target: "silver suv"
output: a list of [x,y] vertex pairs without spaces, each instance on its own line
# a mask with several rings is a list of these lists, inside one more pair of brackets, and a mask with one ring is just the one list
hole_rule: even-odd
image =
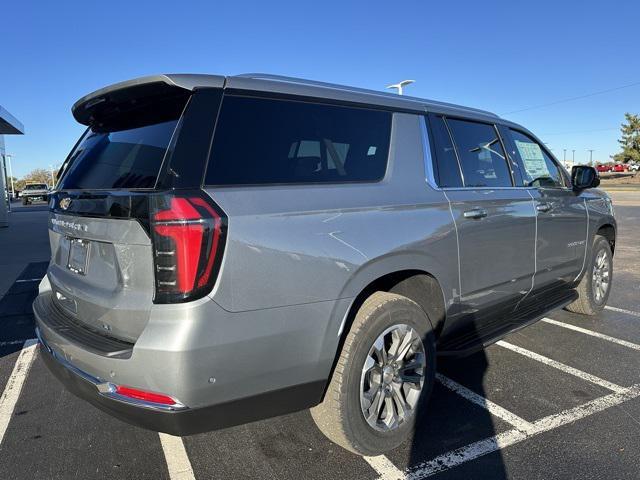
[[303,80],[255,74],[238,76],[166,75],[147,77],[112,85],[81,98],[72,108],[75,119],[88,127],[60,169],[61,178],[50,198],[49,228],[52,259],[34,306],[38,333],[49,369],[74,393],[115,416],[140,426],[177,435],[202,432],[308,408],[320,429],[334,442],[358,454],[375,455],[395,447],[410,436],[433,387],[437,356],[470,354],[560,308],[593,315],[602,309],[610,292],[616,227],[610,198],[598,189],[598,175],[591,167],[575,167],[570,176],[537,138],[525,128],[485,111],[432,101]]

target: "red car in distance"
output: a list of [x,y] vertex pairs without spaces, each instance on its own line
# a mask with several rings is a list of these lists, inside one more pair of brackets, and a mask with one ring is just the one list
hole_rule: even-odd
[[596,168],[598,172],[602,173],[612,171],[612,166],[608,165],[597,165]]
[[629,169],[628,165],[624,164],[615,164],[613,167],[612,171],[615,172],[625,172],[629,170]]

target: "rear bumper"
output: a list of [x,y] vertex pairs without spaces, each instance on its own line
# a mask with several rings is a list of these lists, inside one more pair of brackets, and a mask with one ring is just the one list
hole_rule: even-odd
[[40,330],[36,329],[41,348],[42,357],[46,365],[51,372],[69,391],[100,409],[122,420],[135,425],[154,430],[179,435],[183,435],[191,433],[185,424],[186,417],[179,414],[189,410],[185,405],[177,405],[173,407],[152,404],[147,402],[119,399],[110,390],[110,384],[79,369],[52,350],[42,338]]
[[[42,356],[48,368],[72,393],[111,415],[129,423],[152,430],[181,436],[219,429],[308,408],[321,402],[327,377],[310,374],[308,368],[301,372],[295,382],[282,385],[291,376],[291,369],[305,367],[288,349],[256,348],[263,339],[255,329],[243,328],[241,338],[230,338],[228,325],[238,325],[224,311],[219,312],[215,303],[206,299],[189,303],[196,313],[175,308],[162,309],[166,314],[152,316],[143,333],[127,352],[99,342],[70,324],[55,319],[56,309],[48,301],[52,293],[43,289],[34,303],[37,331],[42,347]],[[166,394],[177,400],[172,406],[138,401],[115,394],[115,384]],[[257,317],[256,321],[272,324],[268,313]],[[196,329],[216,327],[216,332],[227,331],[227,337],[207,330],[201,331]],[[207,308],[206,313],[198,312],[202,308]],[[278,345],[269,340],[269,346]]]
[[37,331],[41,346],[42,357],[46,365],[53,375],[73,394],[111,415],[133,425],[178,436],[190,435],[228,427],[308,408],[318,403],[319,397],[324,388],[325,382],[314,382],[284,389],[214,406],[194,409],[183,406],[168,408],[141,402],[133,402],[117,398],[101,390],[101,385],[109,384],[77,368],[54,352],[42,338],[40,331]]

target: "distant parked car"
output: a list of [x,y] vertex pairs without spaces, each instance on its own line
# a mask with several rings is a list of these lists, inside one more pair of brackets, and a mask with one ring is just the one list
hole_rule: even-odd
[[20,195],[23,205],[27,205],[36,200],[40,200],[47,201],[49,191],[48,187],[46,183],[34,183],[30,184],[27,184],[24,189]]
[[619,172],[617,173],[628,171],[629,168],[628,165],[624,164],[615,164],[612,171],[615,172]]
[[598,172],[603,173],[611,171],[611,166],[609,165],[597,165],[596,168]]
[[631,171],[636,172],[640,170],[640,164],[630,164],[628,165],[629,171]]

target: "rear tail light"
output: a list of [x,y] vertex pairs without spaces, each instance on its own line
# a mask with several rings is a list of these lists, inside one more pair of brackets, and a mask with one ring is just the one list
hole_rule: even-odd
[[210,292],[215,282],[222,258],[225,239],[227,219],[224,214],[205,193],[199,191],[184,193],[172,193],[153,197],[150,219],[150,227],[154,250],[156,291],[154,303],[176,303],[190,301],[204,296]]
[[132,399],[158,404],[171,406],[176,405],[181,405],[178,401],[168,395],[152,392],[142,390],[126,386],[114,385],[115,390],[113,393]]

